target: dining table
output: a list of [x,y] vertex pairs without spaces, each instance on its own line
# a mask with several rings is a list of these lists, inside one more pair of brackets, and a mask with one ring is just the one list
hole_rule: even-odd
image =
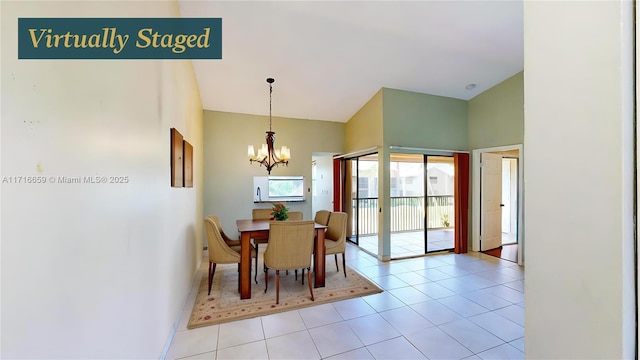
[[[250,242],[251,238],[268,238],[270,223],[274,220],[260,220],[246,219],[246,220],[236,220],[237,228],[241,235],[240,286],[240,295],[241,299],[251,299],[251,268],[252,264],[251,257],[251,252],[252,246]],[[325,287],[325,235],[326,225],[315,223],[314,256],[314,288]]]

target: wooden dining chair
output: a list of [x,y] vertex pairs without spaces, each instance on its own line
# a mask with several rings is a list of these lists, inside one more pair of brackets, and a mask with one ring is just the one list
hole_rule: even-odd
[[338,264],[337,254],[342,254],[343,270],[346,278],[346,262],[345,258],[346,244],[346,238],[347,214],[343,212],[332,212],[330,215],[325,234],[325,254],[328,255],[334,254],[337,271],[339,271]]
[[276,271],[276,304],[279,304],[279,271],[283,270],[307,269],[308,284],[312,302],[314,298],[311,279],[311,270],[312,256],[314,244],[314,221],[310,220],[304,221],[288,221],[274,222],[270,223],[269,240],[264,254],[265,272],[265,294],[268,289],[268,272],[270,268]]
[[314,220],[316,223],[327,226],[328,223],[331,212],[332,211],[326,210],[320,210],[316,212]]
[[[240,246],[228,246],[225,242],[218,227],[213,219],[209,217],[204,219],[207,237],[209,261],[208,282],[208,294],[210,295],[213,277],[214,277],[217,264],[223,264],[240,263]],[[252,252],[251,256],[256,256],[255,250],[252,247],[251,252]],[[238,288],[240,285],[239,278],[238,280]]]

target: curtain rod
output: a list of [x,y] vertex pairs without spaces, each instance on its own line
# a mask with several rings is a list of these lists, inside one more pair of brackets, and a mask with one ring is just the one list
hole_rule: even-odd
[[389,146],[390,151],[391,150],[408,152],[417,153],[439,153],[437,152],[444,153],[471,153],[468,151],[457,150],[437,149],[431,149],[411,147],[395,146]]
[[[469,154],[469,151],[456,150],[438,149],[431,149],[411,147],[395,146],[389,146],[389,149],[396,152],[401,152],[423,154],[437,154],[439,153],[444,154],[461,153],[465,153]],[[333,157],[334,159],[349,158],[365,155],[377,152],[383,146],[376,146],[345,154],[337,155]]]
[[346,154],[336,155],[333,157],[334,159],[349,158],[363,155],[367,155],[372,153],[377,152],[378,149],[383,148],[380,146],[374,146],[369,148],[349,153]]

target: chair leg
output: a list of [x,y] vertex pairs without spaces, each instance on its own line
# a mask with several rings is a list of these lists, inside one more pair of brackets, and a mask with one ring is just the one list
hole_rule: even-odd
[[312,288],[311,277],[311,269],[310,267],[306,269],[309,271],[307,272],[308,280],[308,284],[311,296],[311,300],[314,301],[314,296]]
[[209,269],[208,288],[208,295],[210,295],[212,284],[213,277],[215,273],[216,263],[212,263],[210,260],[209,265]]
[[255,247],[256,256],[255,261],[255,271],[254,280],[256,284],[258,284],[257,280],[258,262],[258,245],[256,242]]
[[334,255],[336,266],[337,272],[339,272],[338,262],[337,253],[335,254]]
[[[302,281],[302,285],[304,285],[304,273],[305,269],[303,267],[301,277]],[[296,271],[297,273],[297,270]],[[297,278],[296,279],[297,281]]]
[[[295,273],[295,279],[297,282],[298,271],[296,268]],[[287,271],[287,276],[288,274],[288,269]],[[304,276],[304,274],[301,275]]]
[[268,285],[268,270],[265,265],[264,269],[265,277],[265,289],[264,293],[266,294],[267,293]]
[[346,265],[345,254],[343,251],[342,256],[343,267],[345,278],[347,277],[346,272]]
[[279,304],[279,270],[276,270],[276,305]]

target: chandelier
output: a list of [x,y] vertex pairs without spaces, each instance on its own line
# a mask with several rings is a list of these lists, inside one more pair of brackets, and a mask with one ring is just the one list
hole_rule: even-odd
[[251,163],[256,162],[265,166],[269,175],[273,167],[283,164],[288,166],[288,161],[290,158],[290,151],[288,147],[282,146],[280,150],[274,150],[275,132],[272,131],[272,113],[271,115],[272,107],[271,105],[272,101],[272,84],[275,80],[272,78],[267,78],[266,80],[269,85],[269,131],[266,132],[266,144],[262,144],[256,157],[253,145],[248,145],[248,156]]

